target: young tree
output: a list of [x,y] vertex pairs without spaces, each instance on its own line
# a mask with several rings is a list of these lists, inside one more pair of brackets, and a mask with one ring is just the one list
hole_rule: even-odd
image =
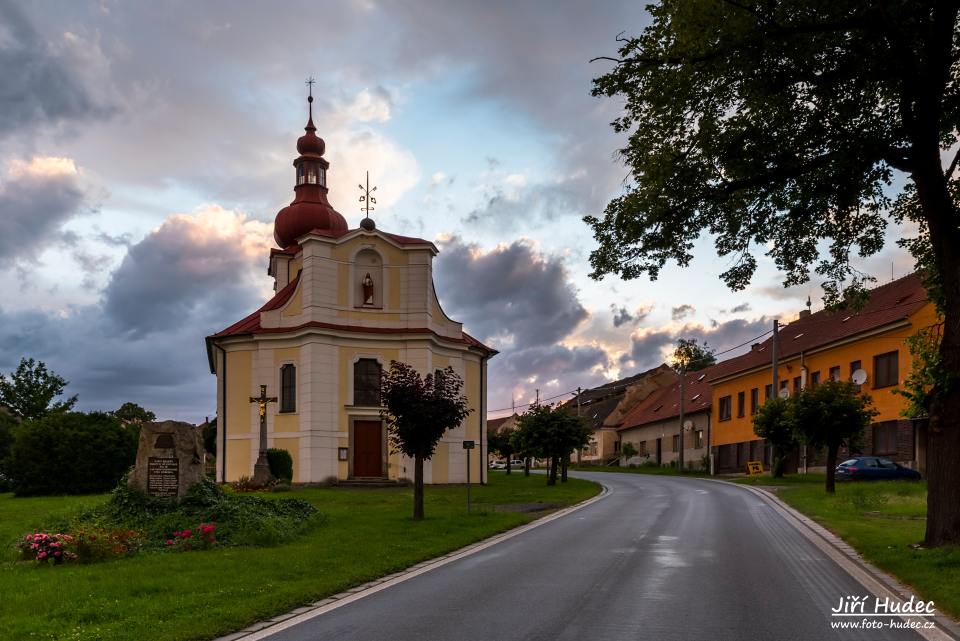
[[640,453],[633,444],[632,442],[626,442],[621,446],[620,453],[627,460],[636,456]]
[[784,469],[787,458],[797,447],[797,435],[790,406],[790,400],[775,397],[766,401],[759,409],[753,420],[753,428],[756,435],[767,440],[772,445],[772,476],[776,478],[782,478],[784,474]]
[[79,398],[75,395],[63,401],[53,402],[54,398],[61,396],[68,382],[53,372],[48,371],[44,362],[31,359],[21,358],[18,368],[7,377],[0,373],[0,405],[5,405],[16,416],[24,420],[38,419],[48,414],[69,411]]
[[[666,0],[650,7],[652,22],[639,36],[623,38],[613,69],[595,80],[594,93],[624,100],[624,113],[612,123],[615,130],[630,135],[622,155],[632,172],[633,184],[609,204],[603,217],[586,217],[600,246],[590,255],[594,278],[612,273],[630,279],[645,273],[654,279],[669,259],[688,267],[695,239],[709,232],[720,255],[733,257],[722,277],[733,290],[745,288],[757,267],[757,251],[770,255],[790,286],[808,281],[811,267],[826,279],[827,302],[837,302],[845,279],[854,285],[845,292],[861,292],[864,276],[849,264],[852,253],[868,256],[881,250],[888,221],[910,220],[918,229],[918,237],[901,241],[914,255],[945,321],[940,351],[942,370],[929,401],[927,545],[960,543],[960,224],[960,151],[956,143],[960,127],[958,3],[929,0],[736,2],[712,0]],[[891,190],[906,184],[891,209]]]
[[413,367],[401,362],[391,361],[389,370],[381,375],[381,417],[387,422],[390,443],[394,450],[414,459],[415,474],[414,483],[414,505],[413,518],[421,521],[424,517],[423,493],[423,462],[432,458],[438,442],[445,432],[458,426],[471,412],[462,393],[462,381],[450,366],[437,375],[429,374],[423,379]]
[[148,410],[133,402],[125,402],[121,407],[110,413],[126,425],[132,425],[139,426],[144,423],[154,421],[157,417],[152,411]]
[[506,459],[506,473],[511,474],[511,458],[514,453],[514,448],[512,440],[512,434],[513,430],[509,429],[494,431],[488,430],[488,437],[487,441],[489,451]]
[[846,381],[828,381],[813,388],[804,389],[792,399],[788,407],[790,419],[800,439],[808,445],[827,448],[826,473],[826,491],[833,494],[835,490],[835,472],[839,447],[845,444],[852,450],[856,448],[860,438],[878,412],[872,408],[870,397],[857,391],[856,385]]
[[716,360],[713,349],[709,347],[706,343],[700,344],[697,339],[686,339],[680,338],[672,356],[671,367],[679,373],[683,371],[690,372],[702,370],[715,364]]
[[563,460],[567,460],[576,449],[584,447],[589,441],[591,431],[582,418],[577,416],[563,406],[554,406],[534,404],[519,418],[517,424],[518,442],[534,456],[549,459],[550,463],[547,478],[547,485],[556,485],[558,470]]
[[510,436],[511,445],[515,454],[521,456],[524,462],[524,476],[530,476],[531,459],[535,454],[534,444],[529,439],[529,432],[523,430],[519,423],[517,428],[513,429]]

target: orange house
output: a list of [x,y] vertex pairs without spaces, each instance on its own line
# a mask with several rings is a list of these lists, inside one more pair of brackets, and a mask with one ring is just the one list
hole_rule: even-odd
[[[803,311],[797,320],[780,328],[778,346],[778,391],[773,389],[773,337],[753,345],[747,354],[722,362],[711,368],[713,451],[717,472],[745,471],[747,460],[762,460],[769,465],[769,447],[753,433],[752,418],[762,403],[774,394],[789,395],[829,379],[848,380],[860,369],[865,377],[860,390],[870,395],[878,414],[863,440],[861,453],[886,457],[923,471],[925,456],[925,434],[923,425],[902,415],[907,402],[904,397],[893,393],[911,372],[911,359],[905,340],[919,330],[937,326],[941,321],[927,296],[919,275],[915,273],[873,289],[866,306],[858,311]],[[795,466],[822,465],[813,452],[801,451]]]

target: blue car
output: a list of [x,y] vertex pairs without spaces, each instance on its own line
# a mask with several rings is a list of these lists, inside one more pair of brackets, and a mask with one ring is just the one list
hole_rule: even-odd
[[847,459],[836,467],[836,480],[896,480],[900,479],[911,480],[917,480],[921,479],[921,474],[915,470],[906,467],[884,458],[864,456]]

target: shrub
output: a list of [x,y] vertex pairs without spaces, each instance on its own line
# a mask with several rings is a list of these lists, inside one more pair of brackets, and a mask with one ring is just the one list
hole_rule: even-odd
[[138,435],[135,430],[126,429],[114,416],[99,412],[89,413],[65,412],[52,414],[36,420],[26,421],[15,427],[6,473],[12,480],[15,493],[20,496],[60,494],[86,494],[109,491],[135,462]]
[[143,535],[139,531],[126,528],[119,528],[111,529],[92,527],[93,528],[74,530],[72,548],[79,563],[91,563],[121,558],[132,555],[139,551],[144,545]]
[[43,564],[52,561],[56,566],[67,561],[76,559],[76,554],[68,549],[75,540],[69,535],[61,533],[51,534],[43,532],[35,532],[25,536],[16,543],[23,559],[36,561]]
[[267,456],[271,474],[278,479],[284,479],[288,481],[292,481],[293,473],[293,460],[291,455],[287,450],[274,448],[267,449]]

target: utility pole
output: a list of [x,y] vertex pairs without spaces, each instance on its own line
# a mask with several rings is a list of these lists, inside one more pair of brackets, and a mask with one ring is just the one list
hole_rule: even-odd
[[[779,320],[775,319],[773,322],[772,349],[772,379],[773,393],[774,397],[779,397],[778,355],[779,345]],[[770,452],[774,455],[779,456],[779,452]],[[771,464],[774,464],[773,457],[771,455]]]
[[681,362],[680,374],[679,391],[680,398],[679,403],[679,422],[680,426],[679,433],[679,470],[681,474],[684,472],[684,399],[684,388],[686,368],[685,360]]
[[535,404],[538,405],[539,405],[539,388],[536,388],[536,400]]
[[[576,399],[577,403],[577,414],[578,418],[581,417],[581,396],[582,390],[580,386],[578,386]],[[582,457],[582,448],[577,449],[577,461],[578,467],[581,463]]]

